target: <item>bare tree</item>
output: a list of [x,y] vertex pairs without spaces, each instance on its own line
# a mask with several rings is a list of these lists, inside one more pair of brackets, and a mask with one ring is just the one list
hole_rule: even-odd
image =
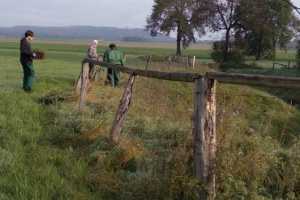
[[[205,22],[206,26],[209,27],[210,31],[215,32],[221,31],[225,31],[224,44],[223,61],[226,61],[228,56],[229,47],[231,35],[231,33],[236,25],[237,25],[237,21],[234,17],[234,13],[235,9],[238,4],[238,0],[212,0],[207,2],[207,6],[206,10],[209,12],[205,15],[208,17]],[[203,2],[199,0],[198,0],[198,2]]]

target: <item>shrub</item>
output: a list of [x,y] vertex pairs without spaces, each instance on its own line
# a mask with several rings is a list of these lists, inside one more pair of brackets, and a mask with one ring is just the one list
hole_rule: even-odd
[[[211,53],[211,57],[214,61],[219,63],[220,62],[224,61],[224,57],[225,41],[217,41],[213,43],[213,50]],[[226,62],[243,63],[245,61],[243,53],[239,49],[232,47],[234,48],[229,49],[229,51],[227,57]]]
[[220,62],[223,60],[224,54],[223,56],[224,48],[224,41],[215,41],[213,44],[213,51],[211,53],[211,57],[214,61],[219,63]]

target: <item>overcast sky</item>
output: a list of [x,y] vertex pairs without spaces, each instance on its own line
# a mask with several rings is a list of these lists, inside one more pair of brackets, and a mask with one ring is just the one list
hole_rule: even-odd
[[[100,27],[105,26],[123,28],[143,28],[146,24],[146,17],[151,16],[153,0],[119,0],[115,1],[103,0],[2,0],[1,4],[0,21],[0,27],[10,27],[18,25],[43,26],[61,26],[84,25],[88,25]],[[300,0],[291,0],[296,6],[300,7]]]
[[79,25],[104,26],[124,28],[144,28],[146,21],[146,17],[150,15],[152,10],[153,0],[119,0],[115,1],[103,0],[6,0],[1,2],[0,23],[0,27],[11,27],[17,25],[51,26],[66,26]]

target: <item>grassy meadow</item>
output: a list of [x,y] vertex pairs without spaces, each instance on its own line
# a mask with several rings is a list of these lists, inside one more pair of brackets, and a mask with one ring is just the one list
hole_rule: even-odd
[[[115,145],[108,142],[109,131],[113,122],[126,83],[129,76],[123,73],[121,77],[123,85],[119,88],[113,88],[104,85],[106,72],[101,72],[100,81],[89,83],[86,110],[82,115],[78,115],[77,104],[79,97],[73,86],[81,70],[81,61],[86,55],[88,41],[53,41],[33,40],[32,47],[46,50],[46,60],[34,60],[35,76],[32,94],[24,93],[22,89],[22,68],[19,62],[19,39],[0,39],[0,159],[0,200],[39,200],[43,199],[102,200],[162,199],[166,200],[181,199],[185,200],[198,198],[194,192],[193,161],[193,106],[194,96],[192,83],[173,82],[142,77],[138,78],[131,108],[126,119],[120,138]],[[284,96],[277,90],[239,85],[219,84],[217,86],[217,136],[216,199],[300,199],[300,112],[297,106],[289,102],[289,98],[297,98],[294,91],[285,90]],[[144,69],[146,65],[145,57],[149,55],[166,55],[175,53],[175,46],[162,44],[115,43],[126,55],[126,67]],[[209,47],[196,46],[182,51],[184,55],[193,55],[197,57],[195,69],[188,69],[198,74],[219,69],[209,59]],[[238,73],[256,73],[300,76],[299,71],[269,70],[272,66],[272,61],[263,61],[265,69],[232,70]],[[148,70],[167,71],[168,64],[164,62],[149,62]],[[278,62],[295,61],[294,52],[278,52]],[[171,71],[181,72],[186,70],[184,64],[171,63]],[[104,52],[110,42],[100,42],[98,53]],[[49,105],[40,102],[46,99],[53,100]],[[248,62],[254,62],[249,57]]]

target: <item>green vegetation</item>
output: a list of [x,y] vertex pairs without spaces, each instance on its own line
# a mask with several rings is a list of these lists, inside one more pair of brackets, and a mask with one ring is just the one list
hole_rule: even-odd
[[[138,77],[133,102],[120,137],[116,144],[108,143],[109,132],[123,93],[123,88],[112,88],[104,85],[105,73],[101,73],[100,81],[89,85],[86,109],[83,115],[78,115],[77,110],[78,94],[74,93],[73,85],[81,69],[81,61],[86,55],[87,45],[33,43],[32,47],[46,49],[46,60],[38,60],[34,62],[36,77],[31,94],[22,92],[22,70],[19,61],[18,43],[9,42],[0,43],[1,64],[0,117],[0,199],[32,200],[51,199],[125,199],[196,199],[193,186],[195,182],[192,169],[193,153],[193,84]],[[239,85],[217,84],[217,143],[218,147],[216,183],[217,199],[300,199],[300,161],[298,157],[300,153],[300,111],[283,100],[260,89]],[[133,47],[124,47],[127,56],[126,67],[145,69],[146,61],[139,58],[150,54],[163,54],[171,49],[149,49],[140,47],[140,52]],[[250,71],[263,74],[275,73],[288,75],[287,70],[247,69],[242,70],[237,72]],[[149,62],[148,70],[166,71],[169,64],[161,62]],[[214,70],[198,59],[194,71],[199,74]],[[171,71],[185,71],[185,65],[172,63]],[[123,73],[121,77],[124,86],[129,75]],[[183,50],[186,55],[195,54],[187,50]],[[43,104],[44,100],[51,100],[50,104]],[[106,48],[100,46],[99,53]],[[283,56],[281,62],[289,60]],[[293,70],[295,76],[300,73]]]
[[[197,5],[194,1],[190,0],[183,1],[171,0],[167,2],[154,0],[152,8],[152,14],[146,18],[147,25],[145,27],[146,31],[150,31],[150,35],[154,37],[161,35],[159,34],[169,35],[171,31],[175,31],[176,35],[176,55],[181,57],[181,44],[183,48],[188,47],[192,43],[196,41],[195,32],[199,35],[204,35],[204,30],[201,26],[200,18],[194,17],[198,14],[194,14],[195,10],[194,10]],[[196,20],[197,24],[193,24]]]

